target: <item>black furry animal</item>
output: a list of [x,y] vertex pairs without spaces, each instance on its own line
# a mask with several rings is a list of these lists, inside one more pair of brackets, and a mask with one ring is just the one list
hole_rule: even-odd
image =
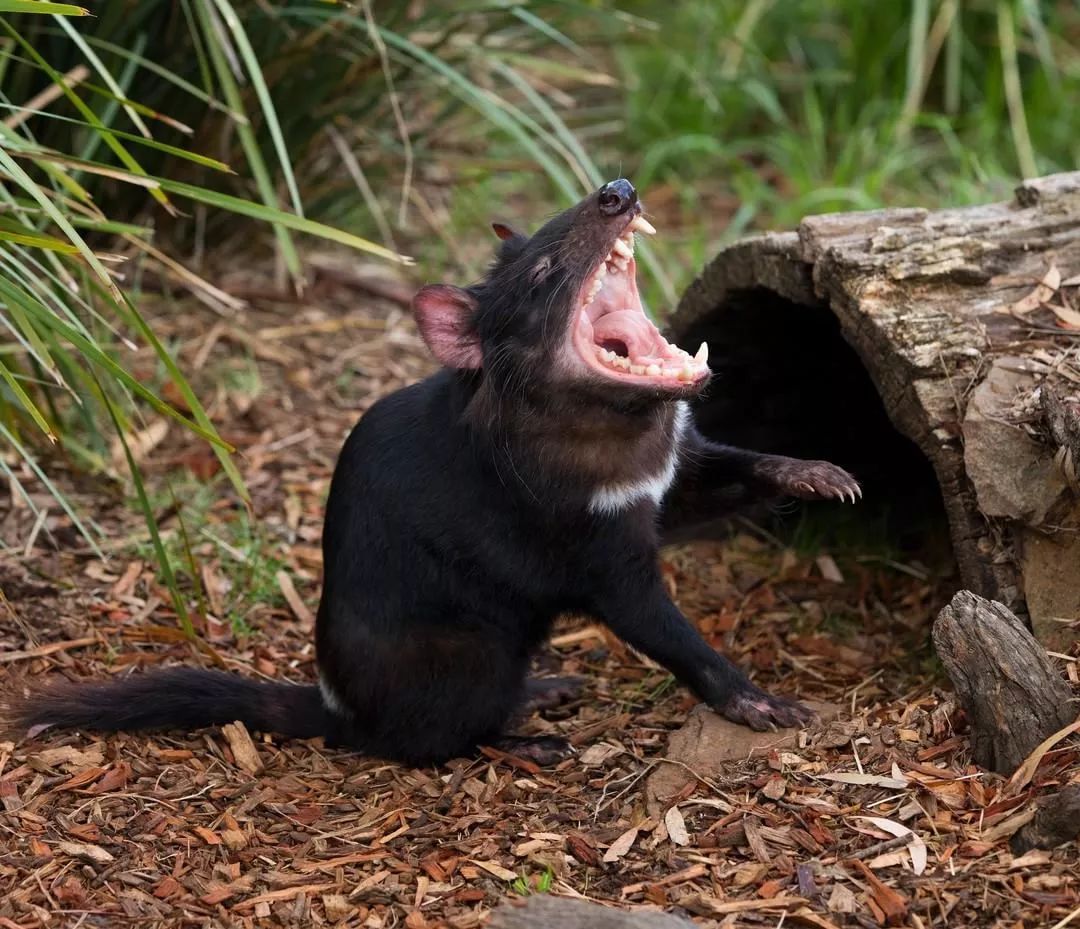
[[602,621],[631,646],[662,664],[719,713],[757,729],[803,723],[810,713],[797,703],[765,693],[704,641],[666,594],[657,565],[665,512],[686,512],[705,500],[711,509],[781,495],[854,499],[860,490],[852,477],[832,464],[758,454],[711,443],[696,431],[688,405],[710,379],[705,345],[694,356],[668,343],[643,312],[635,281],[634,234],[652,232],[630,182],[611,181],[528,237],[496,224],[502,245],[487,278],[471,287],[426,286],[414,297],[420,333],[444,369],[381,400],[365,414],[345,443],[331,484],[323,540],[325,580],[316,627],[319,685],[256,682],[226,673],[182,668],[130,675],[109,683],[65,683],[7,701],[7,728],[36,731],[49,726],[112,730],[203,726],[241,720],[254,729],[301,737],[320,736],[370,755],[416,764],[438,762],[489,744],[548,763],[570,750],[560,739],[518,739],[506,733],[507,723],[525,704],[559,699],[566,681],[527,681],[529,660],[561,613],[588,614]]

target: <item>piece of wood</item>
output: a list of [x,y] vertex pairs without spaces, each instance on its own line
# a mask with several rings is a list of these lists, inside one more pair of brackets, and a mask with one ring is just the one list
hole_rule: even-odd
[[693,347],[706,339],[716,379],[697,412],[702,430],[716,439],[768,452],[829,459],[852,470],[865,484],[864,513],[878,501],[888,502],[892,515],[944,509],[962,585],[1028,618],[1043,644],[1062,651],[1076,638],[1072,621],[1080,620],[1080,514],[1080,331],[1069,323],[1080,309],[1080,171],[1025,181],[1010,202],[944,210],[898,209],[807,217],[796,232],[757,236],[723,249],[688,288],[670,322],[677,342]]
[[1071,784],[1060,791],[1038,798],[1036,815],[1031,822],[1021,828],[1012,838],[1010,846],[1014,854],[1021,855],[1034,848],[1048,850],[1080,838],[1080,784]]
[[660,912],[638,910],[630,911],[620,910],[585,901],[536,894],[522,901],[509,901],[496,908],[488,929],[692,929],[693,923]]
[[933,627],[933,642],[969,719],[973,756],[980,765],[1006,775],[1011,774],[1040,742],[1070,723],[1078,714],[1070,689],[1046,653],[1020,620],[1000,603],[989,601],[968,591],[959,591],[940,613]]

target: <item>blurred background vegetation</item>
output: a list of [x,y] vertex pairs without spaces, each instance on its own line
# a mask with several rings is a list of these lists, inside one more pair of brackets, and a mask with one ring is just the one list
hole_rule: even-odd
[[[139,309],[146,282],[164,279],[208,302],[228,300],[212,283],[224,260],[272,263],[283,287],[303,288],[303,247],[315,235],[389,264],[411,254],[425,278],[475,279],[491,252],[486,224],[495,218],[530,227],[613,175],[633,178],[661,230],[644,265],[646,298],[659,315],[722,243],[752,230],[791,227],[805,214],[895,204],[947,205],[1005,197],[1020,177],[1076,168],[1080,162],[1080,5],[1072,0],[915,0],[903,3],[806,0],[462,2],[326,2],[322,0],[113,0],[92,4],[89,17],[76,6],[35,0],[0,0],[0,437],[7,445],[0,464],[18,497],[29,474],[49,488],[92,545],[99,533],[49,479],[55,462],[107,474],[118,443],[127,458],[145,408],[169,414],[213,444],[239,496],[244,492],[225,443]],[[165,376],[159,386],[132,376],[125,361],[134,345],[155,349]],[[153,505],[134,468],[129,476],[159,557],[168,560],[153,528]]]

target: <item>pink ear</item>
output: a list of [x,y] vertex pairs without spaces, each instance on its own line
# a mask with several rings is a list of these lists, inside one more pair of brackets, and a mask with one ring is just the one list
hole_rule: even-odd
[[480,369],[482,361],[482,353],[478,338],[471,330],[472,316],[476,309],[475,300],[466,290],[449,285],[429,285],[422,288],[413,298],[412,305],[421,335],[434,356],[445,366],[458,369]]

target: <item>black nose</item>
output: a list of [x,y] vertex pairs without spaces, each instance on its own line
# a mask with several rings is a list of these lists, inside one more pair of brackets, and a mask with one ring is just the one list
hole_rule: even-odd
[[607,216],[615,216],[623,213],[630,209],[637,201],[637,195],[633,186],[628,180],[620,178],[606,184],[599,189],[598,200],[601,213]]

